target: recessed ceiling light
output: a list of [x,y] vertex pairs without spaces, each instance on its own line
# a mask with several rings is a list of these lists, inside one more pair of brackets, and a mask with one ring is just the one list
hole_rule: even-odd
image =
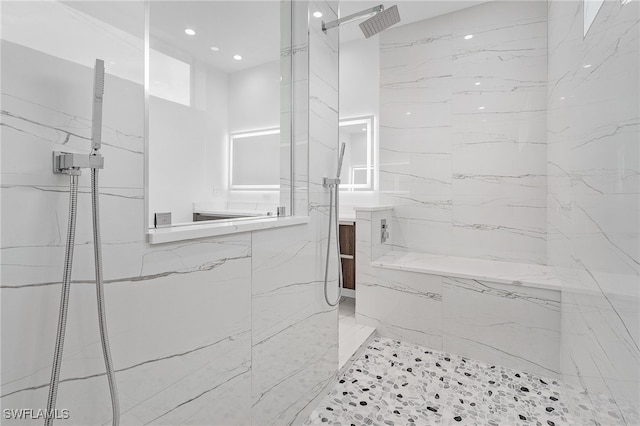
[[564,97],[560,97],[560,100],[564,100],[567,99],[563,96]]
[[190,36],[194,36],[196,34],[195,30],[194,30],[191,28],[187,28],[184,30],[185,34],[186,34]]
[[475,82],[475,85],[478,86],[482,83],[479,82]]
[[409,112],[404,113],[407,115],[411,115],[413,113]]
[[238,61],[241,60],[242,60],[242,56],[237,54],[233,56],[233,59]]
[[585,68],[589,68],[593,65],[589,64],[586,64],[582,66]]
[[212,51],[218,51],[220,50],[219,47],[213,46],[210,48]]
[[313,13],[313,16],[316,18],[320,18],[324,15],[319,11],[317,11]]
[[483,106],[478,107],[479,110],[483,110],[486,108]]
[[475,36],[472,34],[467,34],[469,35],[465,35],[464,38],[466,40],[472,39]]

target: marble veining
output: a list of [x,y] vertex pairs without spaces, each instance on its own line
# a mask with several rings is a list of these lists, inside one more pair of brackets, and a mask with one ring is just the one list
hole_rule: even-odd
[[[639,424],[637,403],[640,398],[640,357],[639,344],[640,298],[638,293],[640,254],[638,243],[640,236],[640,161],[638,141],[640,116],[638,78],[640,63],[638,44],[640,37],[640,8],[637,2],[604,2],[587,34],[583,34],[583,1],[550,1],[548,6],[549,52],[548,58],[547,127],[548,148],[547,157],[548,178],[547,241],[548,263],[563,280],[561,361],[563,379],[567,382],[587,389],[595,405],[603,399],[614,401],[614,412],[629,424]],[[635,414],[627,413],[624,408],[630,403],[635,405]],[[605,417],[597,420],[602,424],[608,424]]]
[[507,284],[512,284],[516,286],[525,286],[554,289],[559,291],[562,283],[556,276],[554,270],[542,265],[522,264],[489,260],[419,253],[411,253],[395,251],[391,251],[372,262],[373,266],[385,268],[435,274],[452,277],[469,278]]
[[[543,209],[546,205],[546,136],[544,130],[546,106],[546,6],[538,2],[501,2],[483,4],[449,14],[387,30],[380,37],[380,99],[381,103],[380,172],[381,202],[395,204],[393,245],[399,250],[430,253],[522,263],[544,264],[546,221]],[[471,40],[464,39],[465,34],[475,34]]]
[[[306,217],[287,228],[244,228],[234,235],[192,234],[189,241],[166,240],[161,244],[148,245],[144,229],[144,88],[138,83],[115,76],[107,70],[103,129],[105,168],[100,174],[104,276],[110,342],[121,399],[122,424],[300,424],[335,377],[338,362],[336,310],[327,309],[321,297],[322,271],[316,262],[323,250],[327,219],[328,193],[320,184],[322,177],[335,170],[336,140],[328,127],[337,124],[337,79],[332,66],[338,39],[327,41],[322,34],[309,35],[306,21],[311,3],[292,2],[295,26],[291,49],[280,52],[294,63],[293,95],[295,180],[291,183],[296,196],[293,210]],[[2,40],[2,106],[0,128],[2,135],[2,280],[0,287],[2,306],[2,355],[0,401],[2,408],[39,408],[45,404],[55,335],[62,271],[68,200],[68,177],[51,174],[51,151],[89,152],[92,68],[17,43]],[[79,211],[69,317],[58,404],[70,410],[69,424],[110,424],[109,398],[97,329],[90,217],[89,174],[83,172],[79,184]],[[130,50],[118,36],[108,34],[107,25],[91,28],[115,49]],[[49,16],[36,16],[24,22],[24,30],[45,37],[48,29],[28,27]],[[138,54],[131,71],[143,76],[142,40],[138,40]],[[3,6],[3,22],[22,10],[17,3]],[[337,7],[337,2],[314,2],[329,17]],[[141,11],[139,2],[121,6],[135,17]],[[70,43],[87,41],[69,26]],[[330,64],[309,72],[309,62]],[[25,424],[24,420],[3,420],[3,424]],[[309,93],[316,102],[307,103]]]

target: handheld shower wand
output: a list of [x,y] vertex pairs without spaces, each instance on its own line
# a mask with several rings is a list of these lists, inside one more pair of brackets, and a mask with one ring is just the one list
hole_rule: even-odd
[[[343,141],[341,145],[337,168],[336,179],[323,178],[323,187],[329,187],[330,191],[329,221],[328,230],[327,251],[326,256],[324,280],[324,295],[326,303],[330,306],[336,306],[341,299],[343,278],[342,275],[342,267],[340,259],[339,223],[338,217],[339,213],[339,192],[340,176],[346,145]],[[329,262],[331,242],[332,218],[335,209],[335,231],[338,266],[338,295],[337,299],[333,304],[328,297],[328,280]]]
[[99,219],[99,199],[98,172],[104,165],[104,159],[100,153],[102,133],[102,110],[105,73],[103,60],[96,59],[94,71],[94,83],[92,109],[92,149],[90,155],[53,151],[53,173],[58,174],[67,174],[71,176],[69,222],[63,274],[62,292],[52,372],[47,403],[47,414],[45,418],[45,426],[51,426],[55,417],[55,411],[66,329],[75,236],[77,205],[78,177],[81,173],[81,168],[91,168],[91,183],[96,289],[98,308],[98,318],[101,341],[112,404],[112,425],[117,426],[119,422],[120,410],[114,369],[112,361],[108,339],[102,277],[102,262]]
[[346,143],[343,142],[341,145],[341,148],[339,156],[337,171],[337,175],[336,177],[338,180],[341,174],[341,171],[344,155],[346,147]]
[[103,105],[104,83],[105,74],[104,61],[100,59],[96,59],[94,70],[94,83],[92,109],[92,149],[95,151],[100,151],[102,140],[102,113]]

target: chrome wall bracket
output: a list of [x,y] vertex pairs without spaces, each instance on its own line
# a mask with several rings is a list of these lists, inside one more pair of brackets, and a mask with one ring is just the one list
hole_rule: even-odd
[[382,4],[356,13],[355,13],[333,21],[326,23],[323,20],[322,25],[322,31],[326,33],[330,29],[334,28],[346,23],[375,14],[384,10],[384,6]]
[[53,174],[65,174],[80,175],[80,169],[84,168],[99,169],[104,168],[104,159],[101,154],[84,154],[53,151]]
[[324,177],[323,180],[323,187],[332,187],[336,186],[340,184],[340,180],[339,178],[335,178],[331,179],[331,178]]

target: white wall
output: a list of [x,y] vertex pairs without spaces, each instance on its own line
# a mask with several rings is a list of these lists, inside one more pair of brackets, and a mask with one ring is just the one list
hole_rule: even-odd
[[229,132],[244,132],[259,129],[280,127],[280,61],[275,61],[241,71],[229,74]]
[[[236,72],[229,75],[229,132],[243,132],[255,130],[280,127],[280,93],[281,87],[280,74],[280,61],[274,61],[245,70]],[[275,211],[279,203],[280,193],[277,189],[273,191],[227,191],[223,194],[218,194],[217,199],[221,196],[225,199],[228,207],[233,209],[271,211]],[[258,164],[263,159],[257,159]]]
[[[449,14],[389,29],[380,34],[380,94],[381,98],[380,185],[382,205],[395,205],[391,236],[396,249],[518,262],[545,263],[546,153],[545,119],[546,115],[546,3],[534,1],[490,2]],[[466,34],[475,34],[472,39],[464,39]]]
[[[548,141],[547,162],[549,181],[547,220],[548,224],[548,261],[563,279],[561,362],[563,377],[566,382],[587,388],[594,403],[599,392],[613,397],[618,410],[613,414],[631,424],[638,424],[638,402],[640,398],[640,235],[640,86],[640,61],[638,45],[640,34],[640,4],[636,1],[624,5],[616,1],[605,1],[585,38],[583,31],[583,1],[553,1],[549,3],[549,72],[547,128]],[[599,412],[593,412],[592,416],[604,425],[611,422]]]
[[221,188],[226,187],[228,116],[228,75],[200,64],[196,64],[192,106],[187,106],[151,96],[149,102],[149,169],[150,195],[149,202],[150,226],[153,226],[153,213],[158,212],[171,212],[173,223],[192,222],[193,202],[207,201]]
[[[339,53],[340,63],[339,89],[340,89],[339,115],[341,119],[372,115],[376,118],[373,127],[374,137],[374,168],[377,172],[378,157],[379,127],[380,112],[379,103],[379,81],[380,65],[379,36],[376,35],[369,39],[361,39],[341,44]],[[372,205],[377,203],[378,197],[377,192],[341,191],[341,211],[348,212],[356,205]],[[377,173],[374,175],[374,188],[377,188]],[[346,165],[343,172],[347,172]]]

